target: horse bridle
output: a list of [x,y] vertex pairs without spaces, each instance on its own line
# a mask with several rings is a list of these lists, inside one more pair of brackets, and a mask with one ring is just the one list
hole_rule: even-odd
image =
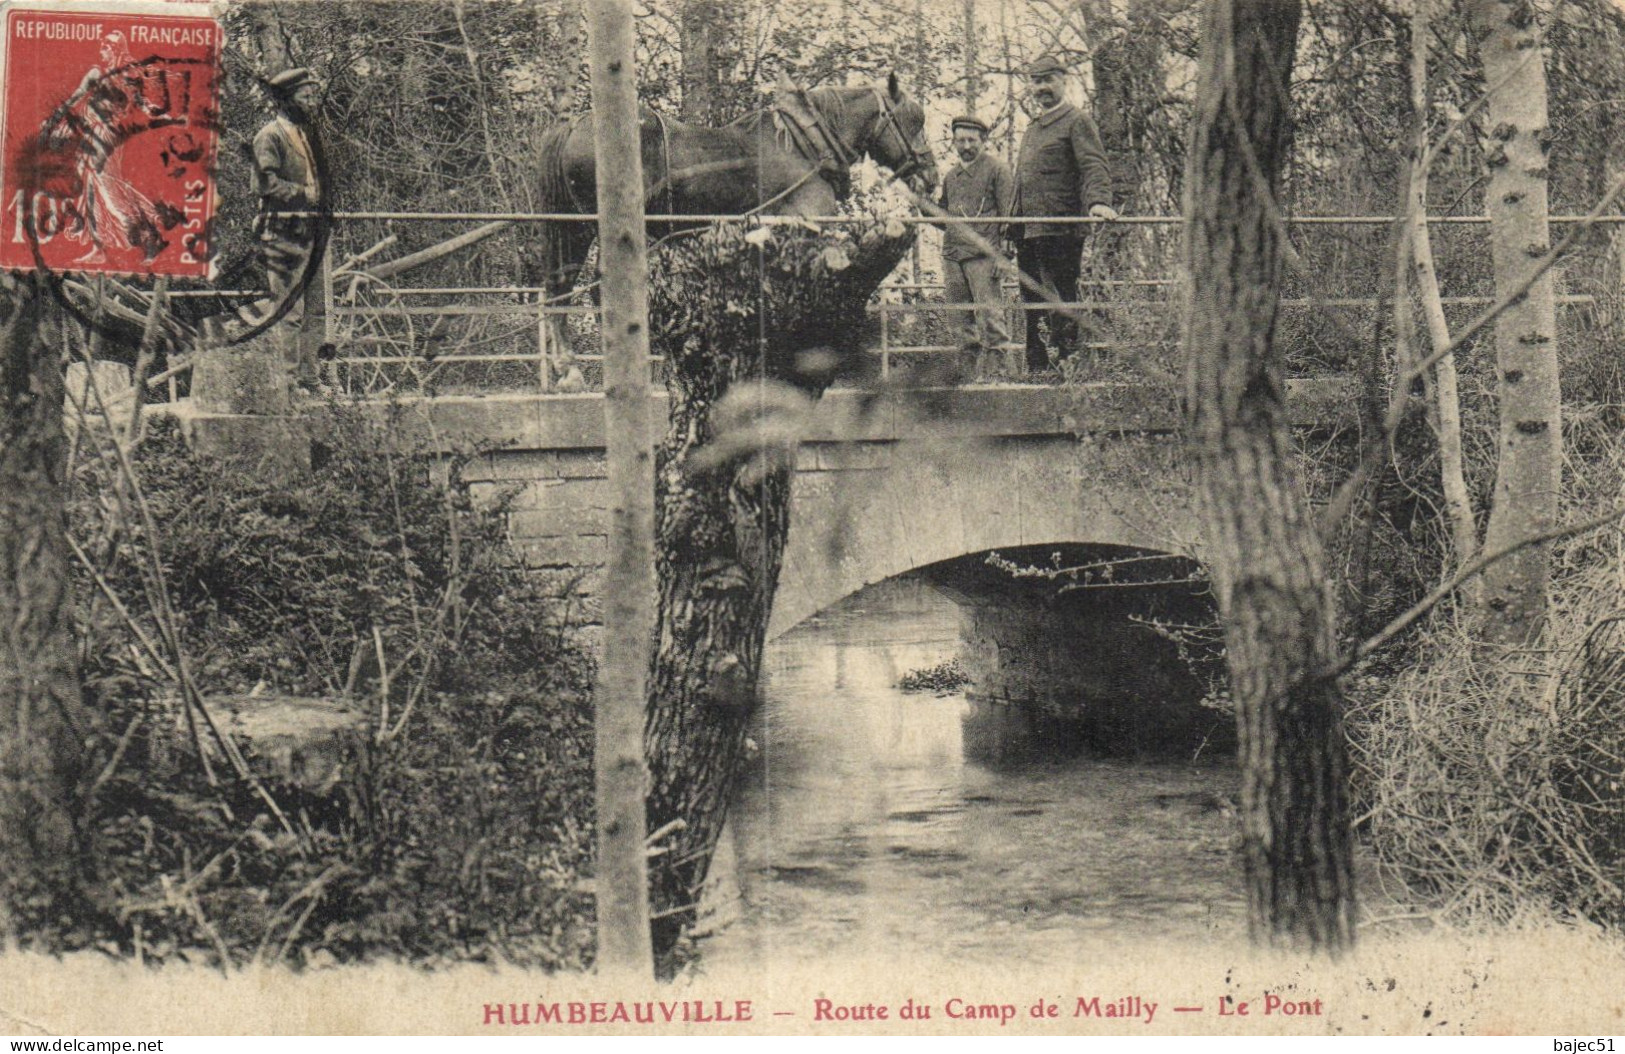
[[895,178],[906,183],[909,178],[925,167],[925,161],[902,128],[889,93],[879,85],[871,85],[880,104],[873,122],[864,137],[865,149],[877,139],[877,133],[882,123],[887,124],[908,155],[908,159],[900,167],[893,169]]
[[928,154],[923,157],[903,130],[889,93],[879,85],[870,85],[879,104],[869,127],[850,145],[831,132],[825,124],[825,117],[816,106],[808,106],[815,128],[830,149],[826,161],[832,161],[843,173],[860,157],[866,154],[883,133],[883,125],[894,134],[908,156],[906,161],[892,171],[896,179],[906,182],[909,177],[925,168]]

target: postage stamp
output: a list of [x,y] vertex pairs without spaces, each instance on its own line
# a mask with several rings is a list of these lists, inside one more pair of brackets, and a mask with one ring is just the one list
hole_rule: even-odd
[[5,74],[3,84],[5,237],[0,243],[0,266],[104,274],[210,277],[212,261],[211,229],[216,203],[214,166],[217,150],[220,25],[206,13],[182,15],[13,7],[4,12]]

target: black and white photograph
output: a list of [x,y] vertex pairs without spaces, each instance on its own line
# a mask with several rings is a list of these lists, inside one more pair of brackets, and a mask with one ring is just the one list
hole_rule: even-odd
[[8,0],[0,20],[0,1033],[17,1041],[78,1036],[1529,1036],[1561,1053],[1612,1051],[1625,1022],[1625,1],[1598,0]]

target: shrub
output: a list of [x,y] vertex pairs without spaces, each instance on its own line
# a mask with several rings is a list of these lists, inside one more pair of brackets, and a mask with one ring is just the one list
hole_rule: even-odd
[[[1491,650],[1441,612],[1432,619],[1433,633],[1414,666],[1385,689],[1369,681],[1356,688],[1351,719],[1357,789],[1363,800],[1369,835],[1382,865],[1448,914],[1507,918],[1534,909],[1616,926],[1625,923],[1625,623],[1620,594],[1621,557],[1615,536],[1601,534],[1569,540],[1555,552],[1551,616],[1542,637],[1527,649]],[[1592,467],[1618,484],[1625,454],[1615,438],[1611,455]]]
[[[315,467],[289,483],[257,478],[235,464],[191,455],[173,427],[160,427],[142,446],[137,460],[145,502],[162,535],[156,550],[172,606],[202,678],[216,691],[248,691],[256,685],[296,693],[355,692],[363,675],[377,677],[380,650],[400,683],[410,674],[437,685],[521,670],[530,659],[556,653],[559,632],[504,546],[505,500],[475,510],[458,473],[476,455],[466,450],[442,461],[423,448],[396,450],[394,422],[373,423],[360,408],[333,408],[324,424]],[[117,594],[131,599],[147,596],[148,551],[139,520],[111,523],[94,508],[115,485],[104,467],[83,474],[77,530],[94,546],[98,527],[118,541],[107,576]]]
[[[445,456],[400,442],[400,430],[355,408],[334,407],[324,420],[315,468],[277,483],[189,452],[174,429],[157,424],[134,458],[140,501],[102,457],[81,466],[74,532],[101,572],[82,581],[87,686],[109,720],[103,756],[114,761],[87,805],[86,828],[97,873],[86,923],[69,932],[38,926],[43,942],[64,946],[89,943],[155,960],[175,956],[232,965],[254,960],[304,964],[390,955],[428,964],[468,959],[579,968],[591,953],[590,903],[577,887],[587,863],[592,819],[589,666],[505,546],[505,498],[476,506],[460,476],[474,451]],[[347,737],[346,776],[334,792],[242,781],[214,754],[215,782],[205,773],[188,717],[146,641],[163,643],[173,633],[204,697],[253,690],[350,698],[365,711],[365,725]]]

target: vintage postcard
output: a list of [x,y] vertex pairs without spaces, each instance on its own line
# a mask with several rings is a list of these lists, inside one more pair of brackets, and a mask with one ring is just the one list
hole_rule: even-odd
[[10,0],[0,5],[0,716],[0,1031],[25,1041],[105,1035],[1539,1035],[1559,1052],[1611,1051],[1625,1015],[1625,651],[1620,504],[1625,453],[1625,8],[1603,0]]

